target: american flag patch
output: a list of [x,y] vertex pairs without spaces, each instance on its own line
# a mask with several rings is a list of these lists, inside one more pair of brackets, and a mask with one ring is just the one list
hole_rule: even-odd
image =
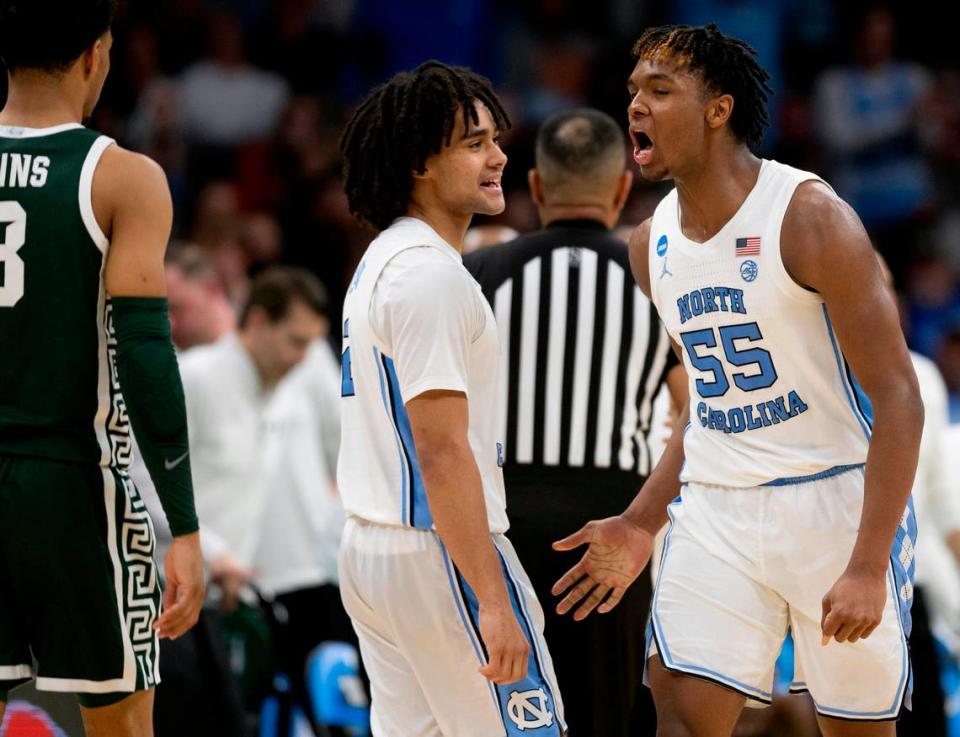
[[751,256],[758,256],[760,252],[761,241],[760,237],[750,237],[746,238],[740,238],[736,239],[736,256],[740,257]]

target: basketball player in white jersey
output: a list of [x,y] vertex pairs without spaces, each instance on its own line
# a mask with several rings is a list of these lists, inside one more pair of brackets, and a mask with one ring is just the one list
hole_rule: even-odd
[[474,213],[497,214],[505,208],[500,182],[506,161],[497,136],[510,124],[488,81],[468,70],[429,62],[376,88],[355,112],[342,137],[345,187],[352,212],[380,231],[358,266],[345,299],[343,317],[342,439],[337,480],[348,516],[339,559],[341,594],[359,637],[362,657],[371,681],[373,734],[381,737],[500,736],[562,737],[566,730],[551,661],[542,638],[543,616],[531,585],[504,533],[508,527],[497,428],[499,345],[493,312],[461,262],[463,239]]
[[677,186],[631,237],[631,264],[640,287],[651,296],[682,357],[689,376],[690,404],[657,469],[622,516],[594,522],[555,546],[565,550],[589,542],[586,554],[554,587],[562,614],[581,602],[574,617],[611,610],[647,562],[656,530],[670,519],[651,612],[647,675],[658,708],[658,737],[728,737],[743,707],[770,703],[775,661],[789,629],[797,646],[794,690],[809,690],[825,737],[894,736],[896,718],[909,698],[911,674],[907,647],[915,525],[909,495],[916,467],[923,414],[917,383],[894,308],[867,236],[855,213],[817,176],[753,155],[765,124],[766,77],[751,48],[711,27],[657,27],[644,33],[633,50],[638,63],[629,79],[629,122],[641,175],[651,181],[673,180]]

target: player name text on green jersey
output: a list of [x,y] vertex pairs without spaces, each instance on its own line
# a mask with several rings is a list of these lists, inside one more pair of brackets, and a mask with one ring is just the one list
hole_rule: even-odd
[[48,174],[51,161],[49,157],[45,156],[9,152],[5,152],[0,155],[0,186],[24,188],[28,187],[41,188],[47,183]]

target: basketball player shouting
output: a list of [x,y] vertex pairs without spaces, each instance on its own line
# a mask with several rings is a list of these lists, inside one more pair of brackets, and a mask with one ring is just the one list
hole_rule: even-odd
[[915,526],[909,496],[918,456],[923,413],[917,384],[892,301],[859,218],[818,176],[754,156],[766,119],[766,75],[749,46],[710,27],[658,27],[645,32],[635,46],[636,66],[629,79],[629,122],[641,175],[650,181],[674,180],[676,187],[632,236],[630,251],[635,279],[653,301],[681,353],[689,377],[690,405],[661,462],[629,508],[618,517],[593,522],[555,546],[563,551],[588,542],[587,554],[554,587],[563,614],[582,601],[575,617],[611,610],[648,561],[654,534],[670,518],[651,614],[647,677],[654,693],[661,737],[728,737],[743,706],[770,703],[774,663],[789,628],[797,645],[794,690],[810,690],[825,737],[895,735],[894,721],[909,698],[911,676],[908,649]]

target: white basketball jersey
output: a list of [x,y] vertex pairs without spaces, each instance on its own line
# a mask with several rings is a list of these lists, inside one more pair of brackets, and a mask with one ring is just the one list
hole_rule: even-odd
[[685,238],[680,228],[678,195],[675,189],[661,201],[652,219],[649,249],[651,296],[670,335],[683,348],[683,361],[689,377],[690,421],[684,443],[686,460],[680,480],[739,487],[788,483],[840,467],[865,463],[873,411],[842,355],[825,304],[817,294],[798,285],[785,270],[780,251],[780,233],[784,216],[798,184],[820,178],[773,161],[764,160],[756,183],[737,212],[715,236],[701,244]]
[[[341,447],[338,464],[338,483],[346,513],[380,524],[430,529],[433,524],[405,403],[424,391],[440,389],[463,391],[468,399],[469,441],[481,474],[490,531],[500,534],[508,529],[501,464],[502,448],[496,436],[500,386],[499,339],[493,314],[478,285],[462,265],[461,256],[424,222],[413,218],[399,218],[372,242],[354,274],[344,303]],[[407,285],[384,302],[385,270],[403,277],[393,284]],[[392,325],[392,339],[377,332],[372,325]],[[423,320],[410,320],[410,315],[425,315]]]

